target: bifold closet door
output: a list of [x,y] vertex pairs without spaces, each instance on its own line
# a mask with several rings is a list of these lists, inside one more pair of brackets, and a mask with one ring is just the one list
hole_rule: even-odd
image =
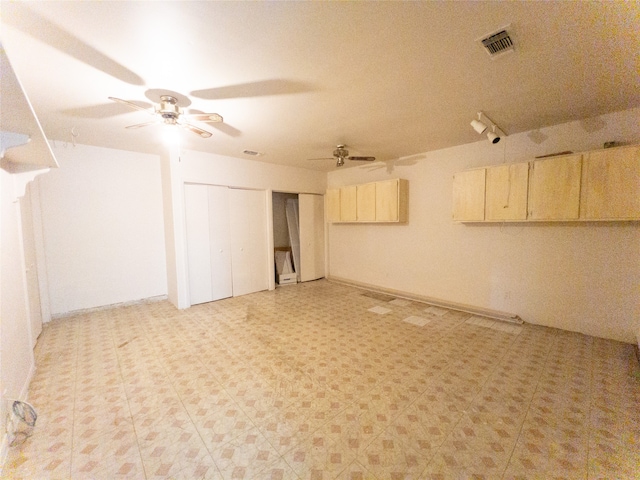
[[229,214],[229,193],[226,187],[186,184],[184,188],[185,198],[185,216],[187,235],[187,257],[190,301],[192,305],[225,298],[232,296],[232,283]]
[[300,281],[304,282],[321,278],[325,276],[325,253],[324,230],[324,198],[322,195],[310,194],[299,194],[299,224],[300,246]]
[[229,191],[228,187],[208,186],[209,226],[212,292],[213,300],[231,297],[233,293],[232,284],[232,258],[229,204]]
[[264,191],[255,190],[229,189],[229,205],[232,246],[232,271],[233,295],[238,296],[268,289],[269,283],[269,264],[268,260],[266,196]]

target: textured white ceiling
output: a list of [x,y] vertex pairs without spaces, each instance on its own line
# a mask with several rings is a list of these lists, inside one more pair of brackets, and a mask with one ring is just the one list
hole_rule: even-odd
[[[123,127],[151,119],[146,114],[109,101],[111,95],[149,106],[164,90],[180,93],[187,109],[220,113],[226,121],[219,125],[202,125],[214,134],[206,140],[182,130],[183,145],[187,148],[243,158],[245,148],[264,153],[258,160],[324,170],[336,168],[334,162],[305,159],[330,156],[337,143],[347,143],[352,155],[372,155],[383,161],[479,140],[469,123],[481,109],[509,134],[640,106],[639,58],[640,2],[464,2],[108,2],[3,2],[1,40],[49,139],[70,141],[73,127],[79,143],[155,153],[160,152],[160,125],[127,130]],[[517,50],[491,60],[477,41],[480,37],[510,23]]]

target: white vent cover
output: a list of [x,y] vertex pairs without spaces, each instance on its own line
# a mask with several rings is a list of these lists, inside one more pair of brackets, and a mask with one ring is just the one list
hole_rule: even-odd
[[513,52],[515,47],[512,37],[507,29],[509,26],[499,29],[499,30],[486,35],[482,38],[478,40],[487,52],[491,58],[495,58],[509,52]]

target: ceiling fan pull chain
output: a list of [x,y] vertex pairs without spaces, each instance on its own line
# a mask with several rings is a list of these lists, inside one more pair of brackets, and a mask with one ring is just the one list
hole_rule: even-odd
[[80,135],[76,132],[76,128],[74,125],[71,129],[71,135],[72,143],[73,147],[76,147],[76,138]]

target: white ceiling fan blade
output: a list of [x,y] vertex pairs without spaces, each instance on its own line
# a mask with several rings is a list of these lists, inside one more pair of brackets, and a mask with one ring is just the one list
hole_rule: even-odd
[[325,157],[321,158],[314,158],[306,159],[311,161],[320,160],[335,160],[335,158],[333,157]]
[[208,138],[212,136],[212,133],[209,132],[191,124],[184,122],[178,122],[178,126],[179,125],[196,134],[203,138]]
[[151,110],[142,107],[132,102],[118,98],[114,97],[107,97],[111,100],[125,105],[131,108],[145,112],[151,115],[153,115],[155,112]]
[[149,122],[145,122],[143,123],[126,126],[125,128],[129,129],[133,129],[161,123],[158,121],[151,121]]
[[200,113],[196,114],[191,114],[183,115],[183,117],[192,120],[207,123],[219,123],[223,122],[223,117],[216,113]]

